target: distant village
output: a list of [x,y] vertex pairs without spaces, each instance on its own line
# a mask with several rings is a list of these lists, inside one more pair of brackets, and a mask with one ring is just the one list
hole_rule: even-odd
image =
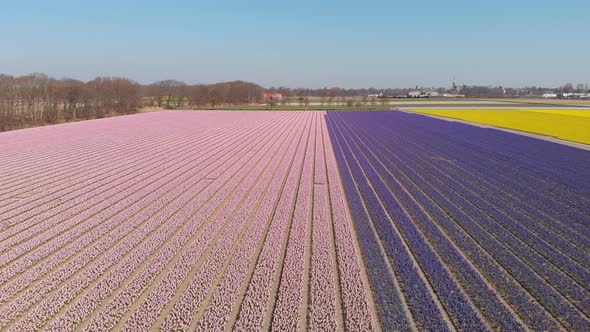
[[438,98],[536,98],[559,99],[590,99],[590,90],[587,84],[580,83],[576,85],[569,83],[557,88],[535,87],[512,88],[501,86],[490,86],[458,85],[454,80],[449,88],[439,87],[424,87],[416,86],[412,88],[379,89],[373,88],[346,89],[340,88],[319,88],[315,89],[299,88],[273,87],[266,89],[262,96],[263,100],[281,101],[287,99],[316,97],[330,99],[361,96],[368,99],[381,99],[394,98],[399,99]]
[[570,83],[558,88],[527,87],[523,88],[508,88],[500,86],[496,87],[480,86],[470,86],[464,85],[459,87],[454,80],[451,89],[439,88],[422,88],[417,86],[400,94],[387,94],[381,90],[379,93],[372,93],[367,95],[368,98],[460,98],[470,97],[483,98],[489,97],[500,98],[504,97],[511,98],[536,98],[559,99],[590,99],[590,92],[588,84],[579,84],[575,87]]
[[368,94],[367,98],[447,98],[484,97],[498,97],[521,98],[536,98],[559,99],[590,99],[590,92],[569,92],[555,91],[554,89],[550,89],[546,92],[543,93],[533,92],[527,89],[521,89],[510,91],[508,94],[506,89],[502,89],[502,95],[491,94],[467,95],[461,93],[445,92],[441,92],[435,89],[418,89],[409,91],[405,94],[395,95],[387,95],[382,92],[375,94]]

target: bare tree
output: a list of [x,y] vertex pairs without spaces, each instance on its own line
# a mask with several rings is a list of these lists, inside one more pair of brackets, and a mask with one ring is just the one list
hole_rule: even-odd
[[0,129],[1,131],[12,129],[16,121],[18,101],[18,96],[16,79],[12,76],[6,75],[0,75]]
[[[76,119],[80,115],[78,111],[79,105],[83,102],[84,98],[84,91],[85,85],[83,82],[71,79],[65,79],[61,81],[61,89],[63,108],[63,112],[68,119]],[[89,112],[84,112],[83,117],[87,117],[90,115]]]
[[328,98],[326,102],[328,107],[329,107],[331,106],[333,101],[333,97],[332,96],[328,97]]
[[215,107],[219,104],[219,100],[218,97],[214,96],[212,96],[210,100],[210,104],[213,109],[215,109]]
[[272,98],[267,99],[266,103],[268,111],[269,110],[274,110],[272,109],[276,106],[277,102],[274,98],[270,97]]
[[302,107],[303,107],[303,106],[305,102],[305,98],[301,96],[298,98],[299,106]]
[[150,91],[153,95],[152,98],[156,99],[156,104],[160,107],[170,108],[175,106],[180,107],[184,102],[184,98],[187,97],[186,83],[180,81],[174,80],[161,80],[163,81],[158,81],[152,84]]
[[[113,115],[134,113],[141,105],[154,105],[171,108],[182,108],[188,105],[193,107],[210,105],[214,108],[223,104],[256,104],[262,102],[264,89],[257,84],[241,81],[237,81],[207,85],[187,85],[183,82],[172,80],[159,81],[147,86],[142,86],[126,78],[112,77],[99,77],[86,83],[73,79],[52,79],[43,74],[31,74],[18,77],[0,74],[0,131],[34,125],[103,117]],[[280,87],[269,90],[282,93],[284,97],[280,102],[284,105],[288,105],[290,96],[297,96],[300,107],[310,108],[310,97],[319,97],[320,104],[330,106],[338,100],[343,104],[350,104],[345,101],[353,96],[363,95],[363,89],[322,88],[318,89],[291,89]],[[269,108],[275,108],[277,100],[273,100]]]
[[48,77],[43,74],[35,73],[33,74],[23,76],[17,79],[18,94],[20,98],[20,104],[24,115],[34,122],[37,122],[43,118],[44,104],[47,94],[47,89]]

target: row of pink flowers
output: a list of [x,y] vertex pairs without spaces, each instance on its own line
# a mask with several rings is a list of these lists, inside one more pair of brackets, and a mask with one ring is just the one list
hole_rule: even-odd
[[140,331],[155,328],[166,330],[207,329],[258,330],[262,329],[367,330],[375,329],[368,285],[364,282],[362,262],[355,241],[323,112],[163,112],[62,125],[2,134],[8,140],[8,158],[0,162],[0,198],[0,327],[12,330],[90,331],[111,329]]

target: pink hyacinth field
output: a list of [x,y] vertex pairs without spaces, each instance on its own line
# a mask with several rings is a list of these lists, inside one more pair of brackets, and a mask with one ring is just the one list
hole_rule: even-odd
[[12,131],[0,135],[0,331],[55,331],[238,330],[242,331],[279,330],[380,330],[371,289],[343,188],[324,112],[164,111]]

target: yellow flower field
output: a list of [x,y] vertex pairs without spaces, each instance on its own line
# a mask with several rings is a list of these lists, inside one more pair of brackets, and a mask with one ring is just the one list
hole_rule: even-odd
[[566,115],[575,116],[586,117],[590,117],[590,109],[586,110],[582,110],[578,109],[574,110],[568,109],[527,109],[523,111],[533,112],[537,112],[553,114]]
[[443,110],[431,109],[425,110],[412,110],[413,112],[446,117],[500,127],[518,130],[551,136],[566,140],[588,144],[590,144],[590,110],[536,109],[519,110],[519,109],[510,110],[498,109],[445,109]]

